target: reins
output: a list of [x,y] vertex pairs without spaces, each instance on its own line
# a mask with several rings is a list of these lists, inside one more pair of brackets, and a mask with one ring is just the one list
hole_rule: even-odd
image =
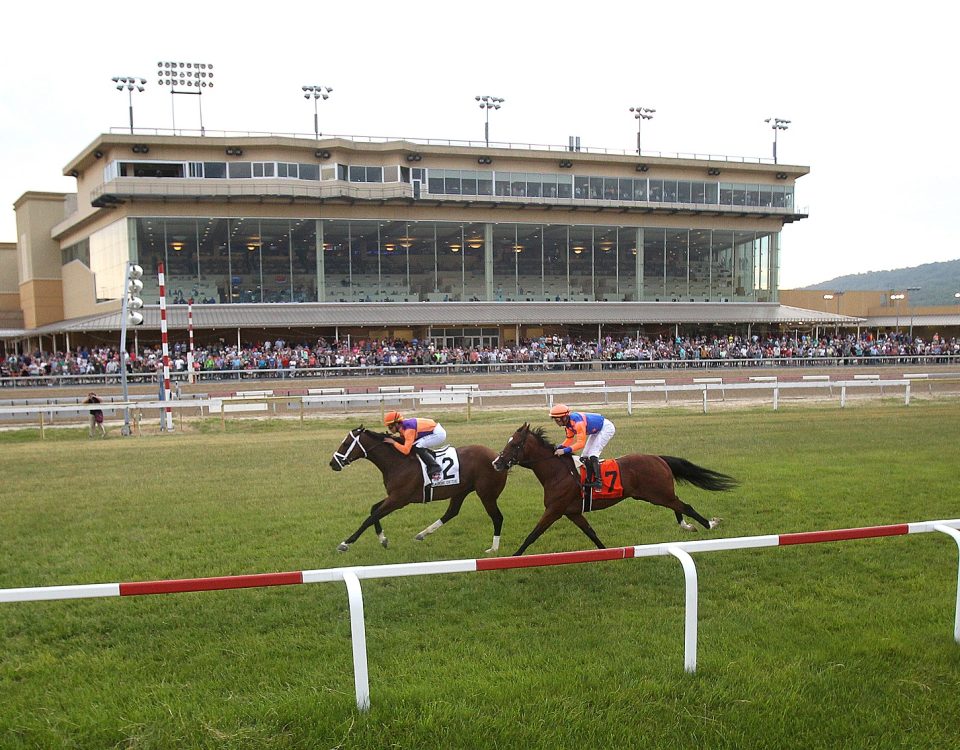
[[356,433],[352,430],[348,432],[348,435],[353,438],[352,442],[344,452],[334,452],[333,457],[337,462],[341,469],[350,464],[355,459],[348,459],[349,455],[353,452],[354,448],[358,446],[363,453],[363,457],[368,457],[367,451],[360,441],[360,436],[363,432],[363,428],[357,428]]

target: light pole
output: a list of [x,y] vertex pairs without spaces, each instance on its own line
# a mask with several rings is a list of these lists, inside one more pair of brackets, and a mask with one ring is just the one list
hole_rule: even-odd
[[[836,313],[839,318],[840,312],[840,297],[845,293],[842,291],[836,291],[832,293],[825,293],[822,298],[827,301],[836,299]],[[835,335],[837,335],[839,330],[839,321],[837,321],[835,327]]]
[[787,130],[791,121],[789,120],[773,117],[765,119],[765,122],[770,124],[774,132],[773,151],[773,159],[775,164],[778,163],[777,150],[777,136],[779,130]]
[[653,114],[657,111],[654,109],[637,106],[635,107],[630,107],[629,111],[634,113],[634,117],[637,121],[638,125],[637,138],[637,151],[638,155],[641,154],[641,127],[643,120],[649,120],[653,118]]
[[[178,94],[197,95],[200,121],[201,136],[205,134],[202,116],[202,104],[200,97],[203,88],[213,88],[213,64],[205,63],[177,62],[158,62],[158,84],[170,86],[171,95]],[[173,101],[173,96],[171,96],[172,120],[172,127],[175,131],[175,115]],[[196,90],[181,90],[184,88]]]
[[475,96],[475,101],[480,102],[479,107],[486,110],[485,135],[485,142],[487,147],[489,147],[489,114],[491,109],[499,110],[504,100],[503,98],[486,95]]
[[315,138],[319,139],[318,117],[317,102],[320,99],[327,100],[330,94],[334,90],[330,87],[326,87],[319,85],[306,85],[302,87],[304,99],[314,99],[314,122]]
[[900,301],[904,299],[906,295],[903,293],[894,293],[890,295],[890,300],[895,302],[896,310],[896,333],[899,334]]
[[134,134],[134,123],[133,116],[132,95],[133,91],[144,92],[147,81],[145,78],[124,76],[122,77],[113,77],[112,80],[116,85],[116,90],[121,91],[128,90],[130,134]]

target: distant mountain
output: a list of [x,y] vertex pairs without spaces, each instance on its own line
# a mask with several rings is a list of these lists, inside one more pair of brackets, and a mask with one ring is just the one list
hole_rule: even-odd
[[915,291],[911,291],[909,297],[913,306],[947,305],[957,303],[954,294],[960,291],[960,259],[926,264],[913,267],[869,272],[843,276],[805,287],[810,290],[864,291],[883,290],[905,290],[910,287],[920,287]]

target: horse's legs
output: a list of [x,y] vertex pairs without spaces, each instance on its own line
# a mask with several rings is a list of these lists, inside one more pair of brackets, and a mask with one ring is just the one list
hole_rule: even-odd
[[577,527],[581,529],[590,540],[600,549],[605,549],[605,545],[601,541],[592,527],[582,513],[576,513],[574,514],[567,514],[567,518],[573,522]]
[[467,494],[467,492],[452,497],[446,511],[441,518],[431,524],[416,535],[415,539],[418,541],[424,541],[425,537],[433,533],[443,525],[457,516]]
[[[374,521],[374,528],[380,542],[383,547],[387,549],[388,541],[379,519]],[[384,501],[379,501],[371,506],[370,514],[372,516],[382,503]]]
[[388,496],[374,506],[371,513],[368,517],[352,535],[338,545],[337,550],[343,552],[347,550],[351,544],[355,543],[359,537],[366,529],[372,525],[376,525],[380,520],[390,513],[407,503],[393,499]]
[[500,540],[504,518],[497,501],[503,490],[506,482],[506,473],[495,472],[485,477],[481,476],[477,483],[476,492],[493,524],[493,538],[491,547],[484,552],[488,554],[499,552]]
[[514,554],[514,556],[519,556],[523,554],[525,550],[557,520],[563,515],[563,511],[548,507],[534,528],[528,535],[523,543]]

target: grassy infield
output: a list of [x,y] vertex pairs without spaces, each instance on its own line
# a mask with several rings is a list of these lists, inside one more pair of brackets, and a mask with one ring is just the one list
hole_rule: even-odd
[[[952,640],[958,548],[943,534],[700,555],[700,668],[695,676],[683,674],[682,573],[672,558],[365,583],[372,700],[369,716],[355,712],[345,590],[338,584],[133,598],[0,605],[0,747],[612,748],[633,746],[682,748],[957,747],[960,742],[960,648]],[[4,488],[0,491],[0,587],[193,577],[481,556],[492,530],[475,497],[468,500],[460,517],[421,544],[411,537],[441,514],[441,505],[408,507],[387,520],[388,551],[369,532],[344,556],[333,551],[380,494],[379,473],[365,461],[334,475],[326,463],[350,423],[315,420],[302,429],[295,423],[233,422],[224,435],[216,422],[174,437],[89,441],[82,430],[1,435]],[[680,491],[702,514],[726,519],[714,534],[737,536],[960,517],[960,402],[892,402],[714,412],[660,411],[629,417],[612,409],[619,431],[608,455],[637,451],[674,454],[739,477],[743,487],[729,494]],[[590,519],[609,547],[686,538],[665,509],[629,501]],[[503,497],[505,555],[515,550],[542,510],[539,484],[527,470],[514,469]],[[522,419],[548,422],[539,411],[444,417],[453,443],[481,442],[498,449]],[[585,549],[590,542],[564,520],[539,540],[532,552]]]

